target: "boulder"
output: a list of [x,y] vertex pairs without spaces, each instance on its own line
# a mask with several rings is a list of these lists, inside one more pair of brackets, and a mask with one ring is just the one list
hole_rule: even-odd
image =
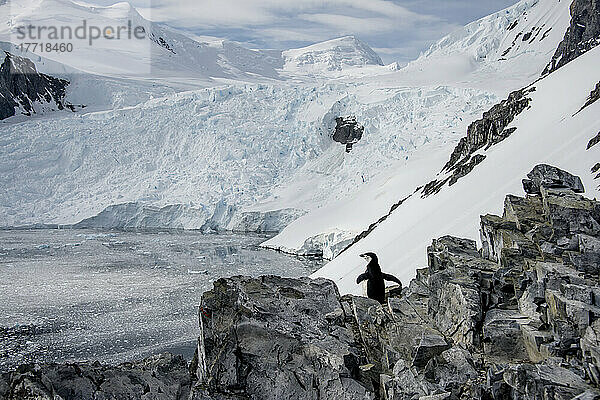
[[352,116],[347,117],[337,117],[335,130],[332,137],[334,141],[346,145],[346,151],[349,152],[352,150],[354,144],[361,140],[365,128],[358,123],[356,117]]
[[531,194],[541,194],[541,187],[557,189],[558,188],[571,190],[576,193],[584,193],[584,188],[580,178],[558,168],[545,164],[541,164],[534,167],[532,171],[527,175],[528,179],[523,179],[523,187],[526,193]]
[[259,278],[237,277],[217,280],[212,290],[203,295],[201,319],[202,335],[200,339],[205,354],[197,355],[197,359],[206,361],[196,363],[197,391],[207,387],[211,394],[222,396],[238,396],[263,399],[300,398],[313,399],[371,399],[375,396],[361,380],[360,366],[368,364],[361,345],[347,326],[334,323],[345,319],[330,317],[344,311],[335,283],[326,280],[288,279],[272,276]]

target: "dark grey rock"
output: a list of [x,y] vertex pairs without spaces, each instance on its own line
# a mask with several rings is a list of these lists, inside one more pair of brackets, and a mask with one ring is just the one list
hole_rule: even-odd
[[528,179],[523,180],[523,187],[526,193],[531,194],[541,194],[541,187],[557,189],[558,188],[569,189],[576,193],[584,193],[584,188],[580,178],[558,168],[545,164],[541,164],[534,167],[532,171],[527,175]]
[[556,239],[575,234],[585,234],[589,236],[597,236],[600,232],[600,204],[568,190],[547,189],[542,186],[542,196],[544,212],[548,218],[548,222],[552,225]]
[[[582,107],[580,111],[584,109],[594,103],[598,100],[600,99],[600,82],[598,82],[595,87],[590,93],[586,102]],[[588,150],[590,146],[589,145]]]
[[560,399],[569,400],[587,391],[593,391],[587,383],[578,375],[568,369],[557,366],[543,365],[520,364],[509,366],[503,375],[504,380],[511,388],[511,398],[527,400]]
[[340,117],[336,118],[336,125],[335,130],[333,136],[333,141],[346,145],[347,152],[351,151],[354,144],[358,142],[362,138],[364,131],[364,126],[359,125],[355,116],[348,117]]
[[531,87],[512,92],[507,99],[494,106],[488,111],[483,114],[483,118],[472,123],[468,128],[466,137],[462,138],[452,153],[448,162],[443,169],[443,171],[452,171],[457,165],[466,164],[465,159],[469,158],[478,150],[484,148],[488,148],[502,141],[515,132],[515,129],[505,129],[514,119],[515,117],[528,107],[531,99],[526,96],[536,89],[532,87]]
[[490,147],[501,142],[515,132],[516,128],[506,128],[515,118],[528,107],[532,99],[527,96],[532,92],[536,90],[532,86],[513,92],[507,98],[484,113],[482,118],[470,124],[467,130],[467,135],[461,139],[451,154],[450,159],[441,171],[449,174],[446,178],[434,180],[423,186],[421,191],[424,198],[437,193],[448,183],[453,186],[458,180],[467,175],[479,164],[485,160],[486,156],[482,154],[475,154],[478,150]]
[[331,323],[327,317],[344,309],[335,285],[327,280],[289,279],[267,276],[258,279],[239,277],[218,280],[211,291],[204,294],[202,302],[211,317],[201,314],[203,335],[200,340],[203,344],[205,355],[199,355],[196,372],[199,389],[207,388],[211,394],[266,399],[298,398],[341,399],[371,399],[375,396],[359,381],[361,372],[359,367],[368,363],[351,329]]
[[73,109],[75,108],[64,101],[67,86],[70,85],[68,81],[60,79],[44,74],[38,72],[33,62],[29,59],[13,55],[5,51],[6,56],[0,68],[0,120],[10,117],[15,115],[15,107],[20,107],[23,114],[30,115],[35,112],[33,106],[35,102],[48,103],[55,105],[58,110],[62,110],[66,107]]
[[542,75],[550,73],[565,65],[600,44],[600,3],[596,0],[574,0],[571,5],[570,11],[571,15],[571,21],[563,40],[559,45],[551,61],[545,69]]
[[600,132],[598,132],[598,134],[593,138],[589,140],[586,150],[588,150],[592,147],[599,143],[600,141]]
[[187,400],[190,388],[190,376],[186,360],[179,356],[163,354],[143,360],[112,367],[94,363],[34,365],[25,365],[10,373],[3,375],[0,381],[0,400],[107,400],[111,399],[128,400]]
[[523,362],[529,360],[525,345],[521,326],[525,325],[529,322],[529,318],[516,311],[496,309],[487,312],[483,325],[483,347],[486,358],[492,362],[499,361]]

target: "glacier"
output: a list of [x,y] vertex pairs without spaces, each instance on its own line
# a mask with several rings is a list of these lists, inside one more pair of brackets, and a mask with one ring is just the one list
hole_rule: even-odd
[[[449,34],[407,66],[383,65],[378,55],[356,37],[344,37],[302,48],[283,51],[251,50],[231,41],[195,37],[146,20],[127,3],[106,7],[94,7],[65,0],[28,0],[11,9],[16,21],[38,21],[44,17],[41,10],[52,9],[52,18],[67,18],[72,24],[92,12],[108,24],[133,19],[169,46],[150,41],[135,48],[95,49],[95,55],[49,59],[29,54],[40,70],[70,80],[66,99],[88,107],[82,112],[42,113],[31,118],[15,117],[3,121],[0,136],[0,226],[19,226],[42,223],[107,228],[180,228],[184,229],[281,232],[263,246],[295,254],[318,254],[333,260],[358,235],[436,175],[469,124],[508,93],[537,80],[569,26],[569,3],[552,0],[525,0]],[[353,115],[365,129],[365,135],[350,154],[330,138],[337,117]],[[339,264],[355,262],[344,253],[318,275],[339,279]],[[396,273],[407,278],[414,271],[416,259],[408,266],[393,265]],[[132,73],[150,65],[153,73],[149,76]],[[8,40],[11,26],[0,29],[0,38]],[[2,48],[14,51],[14,46],[3,41]],[[394,213],[409,208],[411,198]],[[351,284],[342,284],[343,290],[353,291]]]

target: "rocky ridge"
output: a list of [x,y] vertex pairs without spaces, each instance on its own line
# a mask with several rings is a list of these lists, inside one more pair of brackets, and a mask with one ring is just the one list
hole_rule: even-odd
[[254,278],[240,276],[220,279],[202,298],[199,313],[200,336],[197,351],[190,367],[179,356],[163,355],[110,368],[99,364],[27,365],[0,377],[0,399],[76,400],[93,399],[219,400],[250,399],[438,399],[533,400],[600,399],[600,202],[584,198],[581,179],[550,165],[537,165],[523,182],[525,197],[507,195],[502,216],[486,215],[481,217],[481,249],[471,240],[447,236],[434,240],[428,251],[428,267],[419,270],[408,287],[390,289],[385,306],[368,298],[339,294],[334,282],[323,279],[290,279],[273,276]]
[[574,0],[570,8],[571,18],[571,22],[562,42],[559,45],[551,61],[545,69],[542,75],[548,74],[565,65],[576,58],[600,44],[600,3],[596,0]]
[[0,120],[16,115],[15,108],[19,108],[22,114],[30,116],[36,112],[34,103],[49,104],[60,111],[66,107],[74,110],[74,106],[64,102],[68,81],[43,74],[38,72],[33,62],[27,58],[16,56],[6,52],[6,56],[0,68]]
[[446,236],[434,241],[428,250],[429,267],[418,271],[417,276],[401,294],[391,292],[385,307],[363,297],[339,295],[333,282],[325,280],[233,277],[217,281],[213,290],[204,295],[200,316],[202,333],[194,366],[196,381],[191,399],[279,399],[283,398],[350,399],[599,399],[600,359],[600,313],[600,203],[582,196],[583,187],[579,178],[551,166],[539,165],[524,180],[525,197],[507,195],[503,216],[486,215],[481,217],[482,248],[478,250],[474,241]]

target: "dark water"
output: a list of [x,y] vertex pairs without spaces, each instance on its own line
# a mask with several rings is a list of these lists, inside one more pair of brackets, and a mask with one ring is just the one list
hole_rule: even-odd
[[0,370],[6,370],[27,362],[52,362],[94,360],[110,363],[120,362],[163,351],[169,351],[189,356],[193,354],[197,334],[197,307],[202,293],[212,287],[212,282],[222,276],[275,274],[291,277],[306,276],[319,267],[319,261],[303,260],[258,248],[266,236],[226,234],[209,235],[193,232],[159,232],[153,233],[103,232],[84,230],[0,230]]

